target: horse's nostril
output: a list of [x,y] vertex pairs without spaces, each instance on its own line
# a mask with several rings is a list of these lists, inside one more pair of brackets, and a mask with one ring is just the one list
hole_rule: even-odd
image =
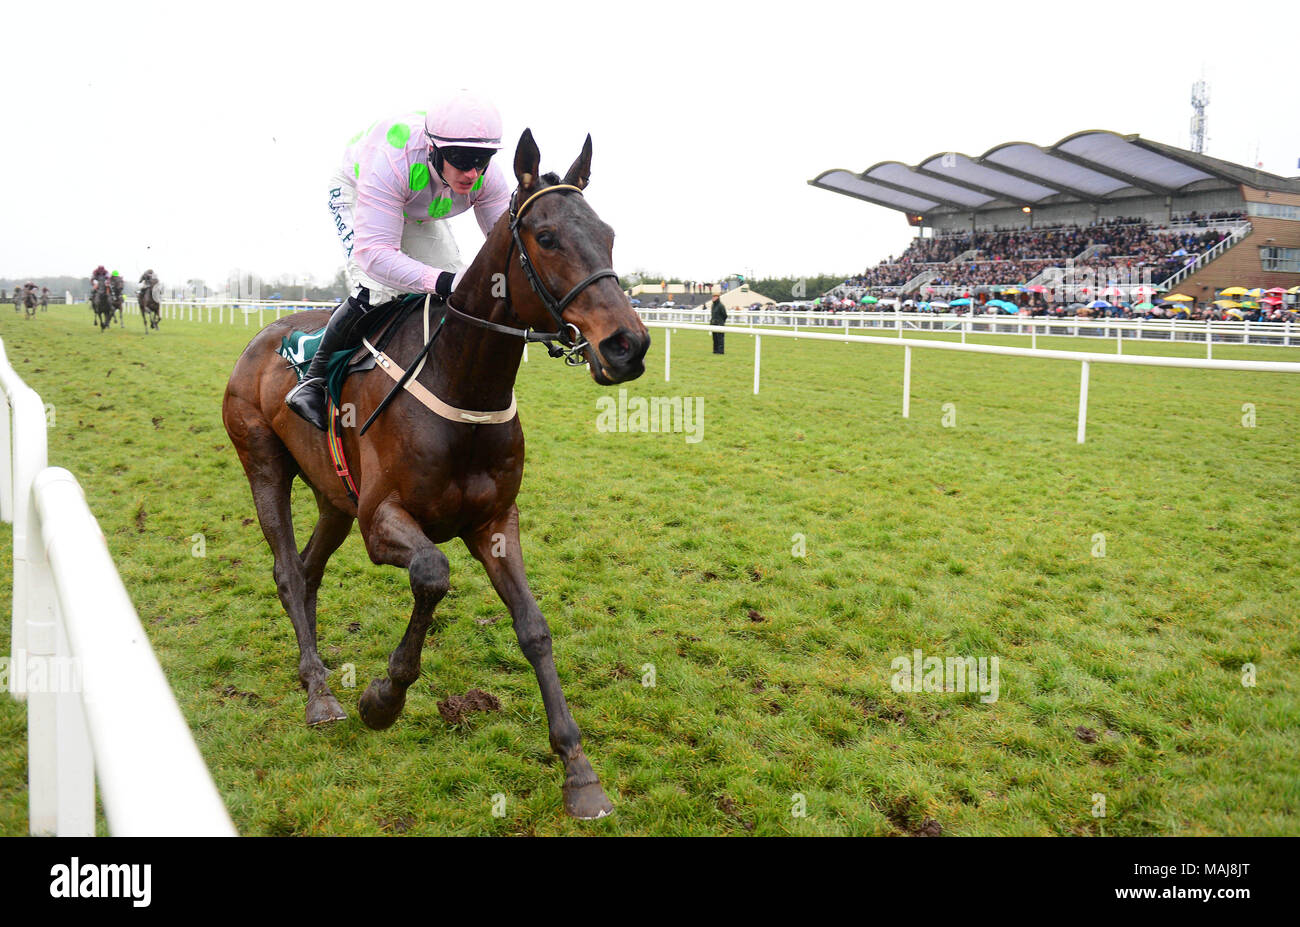
[[625,355],[631,352],[631,344],[626,334],[620,333],[615,337],[615,350],[621,355]]

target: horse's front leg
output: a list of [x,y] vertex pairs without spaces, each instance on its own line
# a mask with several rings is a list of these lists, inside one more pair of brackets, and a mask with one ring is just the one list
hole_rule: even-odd
[[535,671],[547,715],[551,748],[564,762],[566,774],[563,788],[565,811],[578,819],[596,819],[612,813],[613,808],[583,750],[580,731],[567,705],[554,664],[550,631],[528,584],[519,540],[517,507],[512,504],[509,510],[497,519],[465,538],[471,553],[482,563],[493,586],[510,612],[521,649]]
[[403,709],[407,690],[420,674],[421,650],[436,606],[449,590],[449,563],[446,557],[429,539],[411,515],[394,502],[388,501],[378,506],[370,517],[362,517],[362,532],[368,552],[373,562],[401,567],[408,570],[414,604],[407,630],[397,648],[390,654],[387,678],[373,679],[359,701],[358,709],[363,722],[372,729],[381,730],[392,725]]

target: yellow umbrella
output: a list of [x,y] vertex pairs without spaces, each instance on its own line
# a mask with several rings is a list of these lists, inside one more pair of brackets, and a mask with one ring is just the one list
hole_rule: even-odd
[[1229,316],[1238,320],[1243,320],[1243,316],[1239,309],[1229,309],[1225,314]]
[[1300,285],[1287,289],[1287,293],[1293,295],[1300,294]]
[[1213,304],[1223,309],[1237,309],[1241,308],[1240,304],[1231,300],[1218,300]]
[[1264,295],[1264,291],[1263,288],[1257,287],[1247,291],[1247,295],[1255,297],[1259,297]]
[[1220,291],[1219,296],[1231,296],[1246,295],[1248,291],[1244,288],[1239,286],[1234,286]]
[[1018,295],[1022,292],[1015,288],[1008,288],[1001,291],[1001,295]]
[[1171,302],[1195,301],[1193,297],[1180,294],[1174,294],[1169,296],[1164,297],[1165,300]]

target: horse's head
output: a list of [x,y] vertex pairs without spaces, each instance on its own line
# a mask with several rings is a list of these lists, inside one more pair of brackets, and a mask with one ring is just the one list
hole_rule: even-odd
[[643,359],[651,340],[647,329],[632,307],[612,269],[613,229],[598,217],[581,193],[590,180],[591,139],[588,135],[582,151],[562,181],[555,174],[539,175],[540,154],[529,129],[525,129],[517,148],[513,167],[519,184],[512,199],[509,221],[528,266],[521,268],[530,285],[510,288],[514,311],[529,327],[553,331],[560,321],[573,344],[587,343],[582,349],[596,383],[609,384],[635,379],[644,372]]

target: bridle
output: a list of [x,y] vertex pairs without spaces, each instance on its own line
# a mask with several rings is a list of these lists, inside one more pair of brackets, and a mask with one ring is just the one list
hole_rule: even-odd
[[557,332],[539,332],[526,328],[520,329],[494,323],[465,314],[447,302],[451,313],[477,326],[501,333],[523,338],[527,342],[544,342],[551,357],[563,357],[568,366],[581,366],[589,362],[583,351],[590,346],[576,326],[563,320],[562,313],[589,285],[605,277],[617,277],[617,273],[611,267],[596,271],[571,288],[561,299],[556,300],[537,273],[520,234],[521,221],[525,213],[534,201],[547,193],[572,191],[582,196],[581,188],[570,184],[555,184],[536,191],[516,208],[518,190],[512,193],[509,211],[510,230],[512,238],[506,259],[505,304],[511,312],[508,277],[511,254],[518,248],[520,262],[529,284],[541,300],[557,326]]

